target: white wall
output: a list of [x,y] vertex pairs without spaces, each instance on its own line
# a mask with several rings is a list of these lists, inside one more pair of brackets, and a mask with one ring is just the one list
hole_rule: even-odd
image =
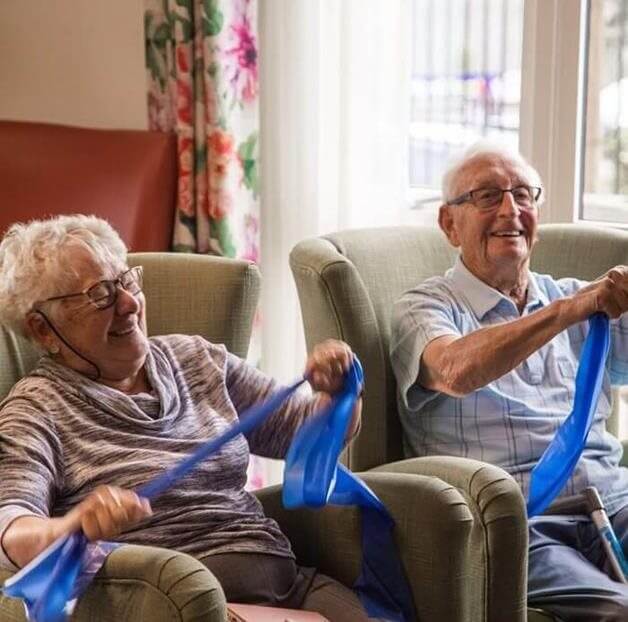
[[0,0],[0,119],[42,121],[92,127],[147,129],[146,88],[143,41],[143,0]]

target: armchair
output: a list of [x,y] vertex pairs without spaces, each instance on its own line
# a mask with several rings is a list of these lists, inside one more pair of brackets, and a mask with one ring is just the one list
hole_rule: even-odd
[[[473,517],[473,524],[466,526],[468,535],[462,575],[446,574],[440,579],[433,575],[439,560],[425,560],[418,570],[420,580],[431,586],[429,599],[442,601],[463,590],[460,600],[467,602],[469,620],[497,621],[552,620],[551,616],[539,611],[526,611],[527,559],[527,529],[524,499],[515,483],[502,469],[472,460],[437,456],[404,460],[401,428],[397,410],[395,379],[389,361],[390,319],[393,303],[403,292],[430,276],[442,274],[453,264],[456,253],[439,230],[425,227],[397,227],[346,231],[302,241],[291,251],[290,264],[297,285],[308,348],[325,338],[337,338],[347,341],[363,362],[366,381],[362,428],[359,436],[346,452],[345,461],[354,470],[374,469],[378,472],[416,473],[425,484],[425,476],[434,476],[454,487],[461,495],[466,512]],[[570,276],[592,279],[614,265],[628,263],[628,233],[568,225],[547,225],[540,228],[540,241],[533,255],[532,270],[550,273],[557,277]],[[436,519],[443,525],[456,518],[445,513]],[[452,545],[445,543],[440,555],[445,555]],[[426,507],[417,506],[423,514]],[[462,580],[464,587],[455,585]]]
[[15,221],[25,222],[31,219],[54,215],[89,212],[106,219],[115,227],[129,248],[135,251],[164,251],[170,249],[175,215],[177,173],[176,140],[174,134],[139,130],[92,129],[46,123],[0,120],[0,236]]
[[[197,255],[157,253],[129,254],[129,265],[143,264],[144,268],[144,288],[147,299],[147,322],[150,335],[178,332],[199,334],[214,342],[224,343],[229,350],[240,356],[246,356],[260,285],[260,276],[256,267],[248,262]],[[429,565],[436,581],[443,582],[446,575],[467,576],[465,548],[474,520],[457,489],[436,478],[411,475],[374,472],[366,474],[365,479],[390,509],[399,526],[396,536],[416,603],[421,603],[421,620],[469,621],[476,619],[466,593],[461,591],[441,602],[430,597],[431,582],[415,580],[424,565]],[[221,588],[211,573],[190,556],[161,548],[128,546],[113,552],[79,603],[72,619],[77,621],[166,622],[209,622],[226,620]],[[275,517],[291,541],[300,564],[318,566],[323,572],[349,585],[353,584],[360,571],[361,547],[358,511],[350,508],[327,508],[321,511],[283,510],[279,486],[258,493],[268,515]],[[38,354],[29,343],[5,331],[0,331],[0,399],[5,396],[15,382],[33,367]],[[0,621],[25,622],[22,602],[0,595]],[[0,584],[11,574],[0,570]],[[452,517],[446,524],[438,519],[444,514]],[[427,543],[423,534],[432,534]]]
[[[150,335],[177,333],[199,334],[214,342],[223,343],[232,352],[242,357],[246,356],[260,288],[260,274],[256,267],[249,262],[197,255],[158,253],[129,254],[129,265],[144,265],[144,289],[147,299],[147,324]],[[226,619],[221,589],[213,576],[202,564],[188,555],[154,547],[123,547],[109,556],[103,568],[78,604],[73,620],[88,621],[104,620],[167,622],[217,621]],[[39,354],[30,343],[10,332],[0,328],[0,399],[4,397],[16,381],[34,367]],[[0,619],[9,622],[26,622],[21,601],[0,595]],[[11,575],[7,571],[0,570],[0,584]]]

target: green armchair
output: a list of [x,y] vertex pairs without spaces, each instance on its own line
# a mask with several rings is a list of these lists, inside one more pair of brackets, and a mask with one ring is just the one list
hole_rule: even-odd
[[[527,562],[527,530],[524,500],[517,485],[504,471],[496,467],[468,459],[437,456],[404,460],[402,434],[397,408],[395,379],[389,362],[390,317],[394,301],[405,291],[428,277],[442,274],[453,264],[456,253],[438,229],[425,227],[397,227],[345,231],[302,241],[291,251],[290,264],[297,285],[308,348],[326,338],[342,339],[349,343],[363,363],[366,381],[362,428],[359,436],[346,452],[345,461],[355,472],[373,468],[376,472],[412,473],[438,478],[454,487],[462,496],[465,513],[472,517],[472,525],[464,525],[467,533],[461,574],[445,573],[441,578],[433,575],[439,559],[423,559],[419,571],[421,581],[431,586],[430,598],[435,601],[446,601],[452,598],[465,603],[467,618],[432,618],[427,611],[424,619],[464,619],[492,622],[554,620],[550,615],[526,608]],[[570,276],[592,279],[616,264],[628,264],[628,232],[569,225],[541,226],[539,243],[533,254],[532,269],[559,277]],[[442,525],[451,524],[453,528],[460,515],[444,513],[437,519]],[[445,556],[457,542],[445,545],[439,555]],[[419,506],[421,513],[436,511],[432,506]],[[431,534],[425,533],[422,545],[429,541]]]
[[[178,333],[199,334],[214,342],[224,343],[229,350],[240,356],[246,356],[260,288],[260,274],[256,267],[248,262],[206,256],[162,253],[138,253],[129,255],[129,265],[144,265],[144,288],[147,299],[147,322],[150,335]],[[81,621],[107,620],[165,622],[219,621],[227,619],[222,590],[213,576],[202,564],[188,555],[154,547],[122,547],[112,554],[78,605],[72,619]],[[0,398],[4,397],[16,381],[33,367],[39,355],[30,342],[0,328]],[[23,605],[19,600],[0,596],[0,621],[25,622]],[[10,576],[9,572],[0,570],[0,583]]]
[[[390,509],[399,527],[395,534],[401,555],[422,620],[457,622],[476,620],[472,603],[463,591],[442,602],[431,594],[431,581],[444,582],[447,575],[468,578],[465,549],[475,521],[457,488],[434,477],[424,477],[403,473],[370,472],[364,478]],[[248,262],[196,255],[155,253],[129,255],[129,264],[143,264],[149,333],[153,335],[178,332],[202,335],[213,342],[224,343],[229,350],[240,356],[246,356],[260,285],[260,276],[256,267]],[[77,621],[164,622],[210,622],[226,620],[222,590],[211,573],[190,556],[161,548],[128,546],[113,552],[78,604],[72,619]],[[275,517],[291,541],[300,564],[312,566],[351,586],[359,574],[361,557],[359,514],[355,509],[330,507],[319,511],[287,511],[282,506],[279,486],[258,493],[268,515]],[[0,331],[0,400],[14,383],[34,366],[38,355],[29,343],[5,331]],[[22,602],[0,595],[0,621],[25,622]],[[0,584],[9,576],[10,572],[0,570]],[[432,567],[427,579],[421,570],[427,564]],[[439,520],[444,514],[451,518],[446,523]]]

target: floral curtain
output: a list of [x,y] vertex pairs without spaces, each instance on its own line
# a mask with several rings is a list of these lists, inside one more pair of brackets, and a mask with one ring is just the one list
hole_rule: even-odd
[[[145,48],[148,77],[149,129],[175,133],[177,138],[178,172],[177,202],[172,247],[174,251],[208,253],[259,261],[259,214],[258,135],[259,122],[256,0],[145,0]],[[248,473],[248,488],[259,488],[268,482],[266,466],[262,459],[252,456]],[[257,317],[249,357],[255,362],[259,361],[260,344]]]
[[259,261],[258,134],[259,119],[256,20],[256,0],[145,0],[146,60],[149,84],[148,93],[149,123],[151,129],[176,132],[179,164],[177,206],[172,250],[215,254]]

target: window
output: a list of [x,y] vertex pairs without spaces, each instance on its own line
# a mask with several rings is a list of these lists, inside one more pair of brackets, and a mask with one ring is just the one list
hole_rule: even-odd
[[584,191],[580,217],[585,220],[603,221],[628,224],[628,2],[624,0],[591,0],[588,6],[588,37],[584,175]]
[[[628,226],[628,0],[413,0],[409,151],[410,209],[404,222],[434,223],[440,193],[438,187],[444,164],[451,153],[482,137],[495,137],[517,147],[536,167],[544,182],[547,199],[540,214],[541,222],[593,221],[611,226]],[[628,438],[628,387],[622,387],[619,393],[620,438]]]
[[594,221],[615,226],[628,226],[628,0],[412,0],[412,51],[410,79],[410,118],[408,163],[411,215],[406,222],[434,222],[442,172],[449,158],[480,138],[493,138],[519,149],[539,170],[545,186],[547,200],[540,218],[544,222]]
[[442,174],[451,158],[479,139],[496,139],[518,149],[523,21],[523,0],[412,0],[412,39],[409,158],[409,177],[415,209],[428,221],[433,218],[438,199]]

